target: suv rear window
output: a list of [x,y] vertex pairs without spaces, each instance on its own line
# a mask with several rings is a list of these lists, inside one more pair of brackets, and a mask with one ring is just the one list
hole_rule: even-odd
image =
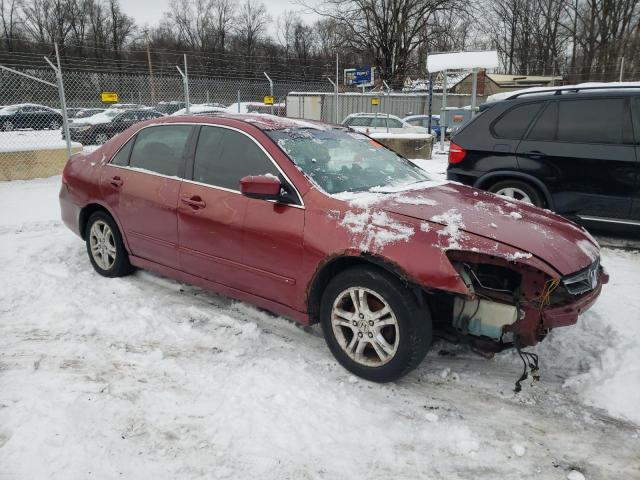
[[562,142],[622,144],[623,122],[625,115],[624,98],[608,98],[603,99],[566,100],[559,102],[557,140]]
[[504,114],[493,124],[492,129],[494,136],[499,138],[520,140],[526,131],[528,127],[537,114],[541,107],[541,103],[531,103],[517,106],[511,109]]

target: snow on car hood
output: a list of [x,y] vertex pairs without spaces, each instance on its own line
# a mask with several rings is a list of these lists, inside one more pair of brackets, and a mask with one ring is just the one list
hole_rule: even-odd
[[421,220],[420,230],[427,231],[433,223],[441,225],[438,236],[442,249],[458,249],[465,233],[473,234],[508,245],[522,252],[508,260],[516,260],[534,255],[548,264],[563,275],[574,273],[593,263],[599,257],[599,247],[596,241],[581,227],[551,212],[517,201],[508,199],[451,182],[434,182],[430,184],[411,186],[409,190],[394,189],[385,193],[373,191],[335,194],[334,198],[346,201],[355,209],[373,209]]

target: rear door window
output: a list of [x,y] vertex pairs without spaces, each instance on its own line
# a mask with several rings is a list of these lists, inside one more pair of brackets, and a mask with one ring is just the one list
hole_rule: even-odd
[[403,124],[398,120],[397,119],[389,118],[387,122],[388,127],[391,128],[403,128]]
[[556,137],[558,112],[558,106],[557,102],[550,102],[545,108],[542,114],[538,118],[535,124],[532,128],[527,137],[527,140],[540,141],[554,141]]
[[259,146],[246,134],[226,128],[209,126],[203,126],[199,136],[194,162],[193,180],[199,182],[232,190],[240,191],[240,178],[251,175],[262,175],[269,174],[278,176],[279,172],[274,164]]
[[518,140],[522,138],[530,124],[534,120],[542,105],[539,101],[538,103],[532,103],[516,106],[509,110],[504,114],[493,124],[492,129],[494,136],[500,138]]
[[625,102],[623,98],[607,98],[605,99],[594,99],[564,100],[559,102],[557,140],[562,142],[618,144],[622,143],[623,131],[623,121],[625,117]]
[[183,166],[183,158],[186,146],[193,127],[188,125],[162,125],[143,129],[138,134],[131,154],[129,163],[131,167],[144,169],[167,176],[182,176]]

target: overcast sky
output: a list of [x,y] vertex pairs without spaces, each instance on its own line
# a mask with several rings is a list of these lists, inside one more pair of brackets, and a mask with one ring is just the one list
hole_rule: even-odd
[[[126,13],[134,18],[140,27],[146,24],[153,26],[157,25],[163,15],[169,8],[170,0],[154,0],[151,2],[148,0],[121,0],[121,6]],[[303,11],[302,7],[294,1],[290,0],[263,0],[269,13],[273,19],[274,23],[278,16],[286,10]],[[313,21],[317,16],[312,13],[308,13],[300,12],[305,21]],[[273,28],[268,32],[273,35],[276,29]],[[314,3],[320,3],[320,0],[314,0]],[[236,2],[240,5],[240,0]]]

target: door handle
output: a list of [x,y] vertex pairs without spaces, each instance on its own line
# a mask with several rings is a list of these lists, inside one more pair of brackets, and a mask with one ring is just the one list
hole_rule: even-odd
[[118,188],[122,186],[123,185],[123,181],[119,176],[115,176],[111,178],[109,182],[114,188]]
[[531,151],[526,154],[526,156],[532,159],[540,159],[546,156],[543,152],[539,151],[535,150],[537,151]]
[[199,196],[194,196],[188,197],[186,196],[181,198],[182,203],[186,204],[190,206],[195,209],[204,208],[206,207],[206,202],[202,200]]

